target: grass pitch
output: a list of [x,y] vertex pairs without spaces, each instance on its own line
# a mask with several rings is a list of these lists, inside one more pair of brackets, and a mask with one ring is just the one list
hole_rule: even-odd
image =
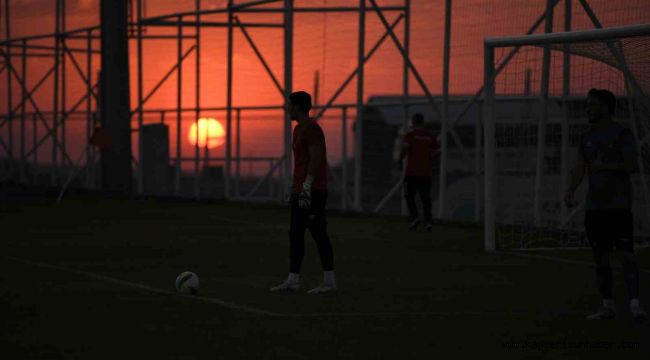
[[[589,322],[583,318],[599,306],[591,268],[580,261],[590,261],[590,253],[571,251],[538,254],[574,261],[564,262],[502,254],[485,254],[481,248],[481,228],[437,225],[432,233],[407,231],[404,219],[330,214],[329,224],[340,291],[335,295],[315,296],[304,293],[322,279],[315,245],[308,234],[300,294],[272,294],[267,289],[283,280],[288,269],[288,208],[224,202],[186,203],[145,200],[67,199],[58,206],[49,198],[33,199],[7,198],[0,203],[1,238],[0,247],[0,352],[2,359],[102,359],[127,358],[186,359],[339,359],[456,358],[555,359],[604,358],[649,359],[650,325],[633,322],[627,311],[625,291],[621,270],[614,271],[619,318],[613,321]],[[201,283],[200,297],[186,297],[173,294],[175,276],[186,269],[198,273]],[[650,271],[641,272],[642,294],[650,294]],[[639,252],[640,268],[650,269],[650,253],[645,249]]]

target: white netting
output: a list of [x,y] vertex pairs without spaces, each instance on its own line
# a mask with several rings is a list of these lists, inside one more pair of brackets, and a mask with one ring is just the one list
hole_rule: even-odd
[[[650,176],[650,157],[648,138],[650,123],[647,94],[650,89],[650,37],[642,36],[607,42],[587,42],[551,45],[546,47],[550,52],[550,63],[548,87],[548,101],[542,102],[542,71],[544,47],[523,46],[495,78],[495,106],[494,117],[496,142],[495,157],[496,179],[496,238],[498,247],[527,249],[586,245],[583,229],[584,205],[572,210],[564,208],[562,200],[568,181],[569,171],[575,164],[579,139],[589,129],[586,114],[586,94],[590,88],[610,89],[617,97],[616,120],[634,131],[639,151],[639,164],[632,177],[634,195],[635,235],[641,239],[646,239],[650,233],[648,198],[648,180]],[[502,47],[495,49],[495,69],[514,47]],[[570,63],[568,80],[565,84],[564,54],[569,54]],[[586,177],[576,198],[580,200],[585,198]],[[545,137],[542,153],[538,139],[541,134]],[[541,190],[536,192],[536,181],[540,181]],[[542,172],[540,177],[537,172],[540,160]]]

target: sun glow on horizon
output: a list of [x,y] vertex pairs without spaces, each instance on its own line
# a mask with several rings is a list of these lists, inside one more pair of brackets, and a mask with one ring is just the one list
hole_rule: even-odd
[[197,122],[193,123],[190,127],[188,135],[188,140],[192,146],[196,146],[197,142],[197,125],[198,127],[198,141],[199,147],[204,148],[213,149],[224,144],[225,140],[225,132],[224,128],[220,122],[213,118],[200,118]]

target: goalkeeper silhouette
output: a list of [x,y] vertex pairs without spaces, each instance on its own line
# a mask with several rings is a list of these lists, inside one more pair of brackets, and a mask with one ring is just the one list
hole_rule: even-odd
[[291,222],[290,227],[290,268],[288,278],[281,284],[270,289],[273,291],[297,291],[299,287],[299,273],[304,254],[304,230],[309,229],[317,245],[324,274],[324,280],[321,285],[308,292],[313,294],[335,292],[336,286],[333,265],[333,250],[327,231],[326,210],[327,192],[327,166],[326,147],[324,133],[318,124],[308,116],[311,108],[311,97],[308,93],[300,91],[291,94],[289,100],[289,110],[292,120],[297,121],[298,125],[293,130],[293,139],[294,168],[293,181],[290,191]]

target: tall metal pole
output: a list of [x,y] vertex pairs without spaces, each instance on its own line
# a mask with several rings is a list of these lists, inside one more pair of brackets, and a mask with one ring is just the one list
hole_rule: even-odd
[[[9,137],[8,140],[8,147],[10,157],[13,157],[13,104],[12,83],[11,72],[9,68],[11,65],[11,57],[12,57],[10,44],[8,43],[5,51],[6,55],[7,69],[7,104],[8,108],[7,115]],[[5,33],[7,41],[11,39],[10,12],[9,0],[5,0]],[[14,167],[12,163],[11,167],[12,171]]]
[[[563,205],[562,197],[563,191],[568,185],[568,168],[569,130],[569,121],[568,98],[570,94],[571,58],[569,51],[569,45],[564,45],[563,62],[563,119],[561,129],[561,181],[559,199],[561,206],[561,221],[567,218],[568,212],[567,207]],[[565,0],[565,7],[564,32],[570,32],[572,27],[572,0]]]
[[[101,16],[101,120],[112,141],[112,145],[102,150],[101,158],[102,168],[102,184],[105,189],[119,192],[125,195],[131,195],[133,191],[133,159],[131,141],[133,130],[131,126],[132,111],[130,101],[129,73],[128,14],[128,0],[102,0],[100,2]],[[142,167],[143,163],[139,162],[138,166]]]
[[[36,150],[33,153],[33,160],[32,158],[34,172],[33,170],[33,182],[34,184],[38,184],[39,180],[38,161],[38,149],[34,149]],[[37,116],[35,112],[32,117],[32,128],[33,134],[32,136],[33,144],[36,144],[38,140]]]
[[[22,86],[21,107],[21,113],[20,136],[21,141],[20,146],[20,181],[22,182],[26,182],[26,160],[25,156],[26,144],[26,111],[27,91],[26,86]],[[22,70],[22,74],[21,75],[23,80],[26,84],[27,78],[27,45],[26,40],[22,39],[22,62],[21,66]]]
[[[541,80],[540,105],[537,134],[537,150],[536,167],[535,184],[534,207],[533,214],[535,226],[541,226],[542,222],[542,211],[541,206],[543,195],[543,188],[545,149],[546,128],[548,113],[548,101],[549,91],[550,73],[551,53],[549,48],[545,47],[543,51],[542,74]],[[551,33],[553,29],[554,0],[547,0],[545,22],[545,33]]]
[[[403,108],[403,112],[404,116],[403,121],[403,127],[408,126],[410,111],[408,103],[409,99],[409,67],[407,59],[403,57],[403,99],[404,103]],[[410,36],[411,4],[410,0],[405,0],[404,5],[406,9],[404,16],[404,47],[406,55],[410,57]],[[401,189],[400,206],[401,215],[405,215],[407,207],[406,204],[405,189],[402,185]]]
[[227,50],[227,85],[226,126],[225,170],[224,175],[224,186],[225,198],[230,198],[231,157],[232,145],[232,91],[233,83],[232,81],[233,69],[233,12],[232,8],[234,5],[233,0],[229,0],[228,5],[228,20],[227,35],[228,39]]
[[200,51],[201,18],[199,14],[201,9],[201,0],[196,0],[196,12],[197,10],[195,33],[196,31],[196,44],[195,53],[196,57],[195,70],[195,104],[196,108],[195,117],[195,153],[194,176],[194,197],[198,199],[200,196],[200,174],[199,169],[200,165],[199,162],[200,156],[199,135],[199,121],[201,114],[200,108],[201,108],[201,98],[200,76],[201,72],[200,61],[201,58]]
[[291,118],[288,110],[289,98],[293,88],[293,25],[293,0],[284,0],[284,63],[284,101],[285,105],[284,114],[284,170],[285,192],[292,180],[292,161],[291,133],[292,129]]
[[236,111],[236,155],[235,153],[236,159],[236,177],[235,190],[235,194],[238,198],[240,195],[240,183],[241,177],[240,179],[241,151],[241,125],[240,127],[241,119],[241,109],[237,108]]
[[137,186],[139,195],[143,193],[143,139],[142,135],[143,121],[143,55],[142,18],[142,0],[137,0],[137,58],[138,74],[137,78],[138,108],[138,151]]
[[[88,80],[86,88],[86,143],[88,145],[91,134],[93,124],[92,117],[92,94],[91,96],[92,87],[92,31],[88,29],[87,36],[87,57],[86,68]],[[86,154],[86,187],[91,188],[91,176],[94,164],[90,164],[94,154],[94,148],[90,147]]]
[[451,12],[452,0],[445,0],[445,13],[443,63],[442,103],[441,130],[440,134],[441,144],[440,163],[439,178],[438,215],[441,219],[445,216],[446,204],[447,176],[448,144],[448,112],[449,90],[450,47],[451,31]]
[[[65,51],[61,54],[61,118],[60,116],[61,124],[61,128],[60,139],[61,145],[59,149],[61,153],[61,163],[65,166],[65,154],[67,153],[66,144],[66,123],[67,118],[66,114],[67,100],[66,102],[67,94],[66,62],[66,56]],[[65,37],[66,29],[66,0],[61,0],[61,11],[59,20],[61,23],[60,27],[62,32],[59,42],[64,50],[66,47],[66,41]],[[74,164],[70,163],[71,171],[73,171]]]
[[181,190],[181,173],[182,169],[181,164],[182,153],[181,146],[182,120],[182,115],[181,111],[182,107],[182,70],[183,66],[182,62],[183,53],[182,49],[183,41],[182,37],[183,35],[182,18],[180,15],[177,19],[177,60],[178,64],[177,71],[177,106],[176,147],[175,186],[175,195],[179,195]]
[[342,159],[341,163],[342,165],[341,188],[342,193],[341,196],[341,209],[344,210],[347,208],[347,194],[348,172],[347,144],[347,107],[342,107],[342,150]]
[[52,150],[51,179],[51,185],[53,186],[57,185],[58,179],[57,173],[58,171],[57,165],[58,159],[57,138],[58,140],[58,119],[59,91],[60,71],[59,67],[60,55],[60,20],[61,5],[60,0],[56,0],[55,5],[55,35],[54,39],[55,43],[55,70],[54,75],[53,108],[53,116]]
[[354,196],[354,208],[358,211],[362,211],[362,174],[363,142],[363,113],[364,91],[364,69],[365,47],[365,29],[366,7],[366,0],[359,0],[358,54],[357,87],[355,135],[355,151]]
[[484,215],[484,249],[488,252],[492,252],[496,250],[496,218],[495,213],[496,209],[495,182],[495,137],[494,110],[495,94],[494,48],[485,45],[484,64],[484,77],[485,81],[484,92],[484,142],[485,146],[484,161],[485,180],[484,183],[485,208]]

